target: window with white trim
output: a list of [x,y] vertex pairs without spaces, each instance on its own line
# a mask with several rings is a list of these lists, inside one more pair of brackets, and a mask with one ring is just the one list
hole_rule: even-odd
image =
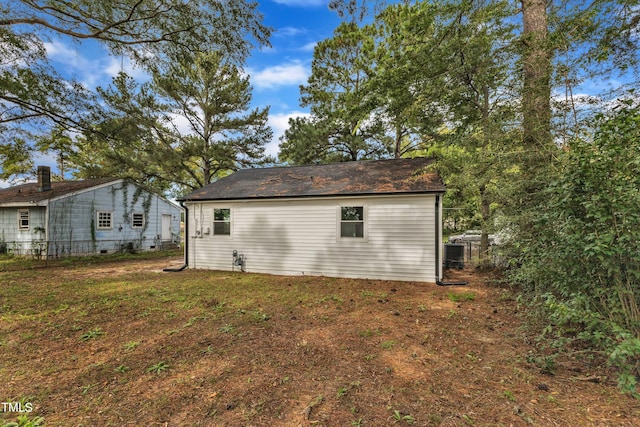
[[112,212],[108,211],[98,211],[97,214],[97,229],[101,229],[104,230],[108,229],[112,229],[113,225],[112,216]]
[[221,208],[219,209],[214,209],[213,232],[214,235],[231,235],[231,209],[227,208]]
[[30,216],[30,211],[27,209],[19,209],[18,212],[18,229],[21,230],[28,230],[29,228]]
[[143,228],[145,223],[145,217],[144,213],[133,213],[132,216],[132,228]]
[[364,206],[344,206],[340,208],[340,237],[347,238],[364,238]]

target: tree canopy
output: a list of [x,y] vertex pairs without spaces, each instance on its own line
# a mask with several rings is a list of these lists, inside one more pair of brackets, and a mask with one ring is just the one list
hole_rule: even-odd
[[[350,22],[341,24],[334,32],[334,37],[320,42],[314,50],[314,58],[312,64],[312,73],[306,85],[301,86],[301,105],[310,107],[312,119],[296,119],[291,122],[292,127],[287,131],[281,145],[281,158],[296,163],[303,161],[323,161],[328,158],[339,160],[357,160],[385,156],[387,149],[384,143],[383,129],[373,113],[368,82],[374,67],[372,60],[373,39],[355,23]],[[317,128],[316,135],[323,135],[319,138],[313,137],[314,153],[321,157],[309,159],[306,150],[309,125]]]
[[267,125],[268,109],[250,109],[251,89],[248,76],[244,76],[235,65],[227,61],[218,53],[201,53],[191,62],[173,64],[166,73],[156,74],[151,82],[140,85],[122,73],[109,88],[99,90],[111,113],[108,118],[86,133],[83,142],[83,151],[92,153],[93,162],[80,168],[80,174],[85,176],[112,175],[115,168],[149,184],[162,189],[174,186],[174,190],[192,190],[202,187],[221,175],[259,162],[263,158],[264,145],[272,138],[271,130]]
[[[5,146],[11,145],[14,152],[25,148],[17,141],[35,139],[34,135],[46,133],[55,125],[75,131],[93,129],[92,122],[100,105],[95,99],[95,95],[78,83],[64,80],[48,65],[44,42],[51,37],[65,37],[78,42],[90,39],[102,43],[113,55],[125,55],[149,72],[156,73],[168,70],[174,61],[193,57],[201,51],[222,51],[227,59],[241,66],[252,48],[268,44],[270,29],[263,25],[256,3],[242,0],[231,2],[215,0],[200,0],[185,2],[166,0],[71,1],[49,0],[45,2],[19,0],[0,3],[0,139]],[[3,177],[18,171],[17,164],[11,162],[11,158],[4,155],[0,159]]]

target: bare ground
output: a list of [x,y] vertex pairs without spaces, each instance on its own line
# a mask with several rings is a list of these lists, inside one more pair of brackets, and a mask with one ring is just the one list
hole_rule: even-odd
[[[555,368],[553,376],[531,362],[540,351],[521,329],[521,312],[511,291],[492,284],[491,277],[471,271],[451,272],[451,279],[469,281],[467,286],[440,287],[433,284],[306,277],[288,277],[188,270],[180,273],[162,273],[162,267],[181,264],[178,258],[44,268],[0,274],[0,401],[30,401],[34,408],[29,417],[41,416],[51,426],[376,426],[399,425],[434,426],[640,426],[640,402],[619,393],[607,367],[569,359]],[[0,421],[14,420],[20,414],[0,411]]]

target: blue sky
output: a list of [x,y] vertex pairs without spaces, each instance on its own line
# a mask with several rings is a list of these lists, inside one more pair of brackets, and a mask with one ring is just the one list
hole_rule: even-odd
[[[329,10],[327,5],[330,0],[258,0],[259,8],[264,18],[264,24],[274,29],[271,39],[272,47],[254,51],[248,61],[247,72],[251,77],[253,89],[253,107],[270,107],[270,125],[274,132],[273,140],[266,147],[267,154],[277,155],[279,139],[288,126],[289,118],[308,114],[308,110],[299,106],[299,85],[305,84],[310,74],[314,46],[320,41],[331,37],[340,21],[336,13]],[[122,70],[135,77],[145,79],[144,73],[134,67],[126,58],[110,56],[107,51],[96,42],[79,43],[68,38],[59,37],[50,39],[46,44],[50,62],[64,77],[76,79],[91,89],[109,84],[113,76]],[[573,88],[575,96],[600,92],[604,86],[620,86],[620,82],[611,75],[612,79],[588,80]],[[35,159],[37,165],[48,165],[55,169],[55,158],[41,155]],[[554,98],[560,100],[564,99],[564,92],[554,92]],[[0,181],[0,187],[6,186]]]
[[[254,51],[248,61],[247,71],[251,78],[253,89],[253,103],[255,107],[271,106],[269,123],[274,132],[273,141],[267,146],[266,153],[276,155],[278,148],[278,139],[284,132],[290,117],[308,114],[308,110],[302,109],[299,105],[299,85],[305,84],[310,73],[313,50],[316,43],[332,36],[334,30],[339,24],[339,19],[335,12],[330,11],[327,5],[329,0],[259,0],[259,9],[264,17],[264,24],[274,29],[271,39],[272,47]],[[67,38],[52,39],[45,44],[51,63],[63,76],[76,79],[92,89],[109,84],[112,77],[122,70],[135,77],[145,79],[141,70],[134,68],[126,58],[109,56],[108,52],[95,42],[79,44]],[[55,162],[53,158],[42,157],[37,164],[46,164],[55,168]]]
[[[331,37],[335,28],[339,25],[339,19],[336,14],[328,9],[328,0],[267,0],[259,2],[259,7],[264,16],[264,24],[275,29],[271,39],[272,48],[254,52],[248,63],[248,69],[254,90],[254,105],[263,107],[270,105],[270,123],[274,131],[275,141],[285,131],[289,117],[309,113],[299,106],[299,85],[305,84],[310,73],[313,49],[317,42]],[[268,154],[277,154],[277,142],[271,144],[267,149]]]

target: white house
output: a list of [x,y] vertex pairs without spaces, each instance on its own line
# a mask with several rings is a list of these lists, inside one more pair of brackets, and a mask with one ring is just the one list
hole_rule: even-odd
[[241,170],[189,194],[180,200],[185,209],[186,224],[185,229],[186,263],[190,268],[224,270],[240,269],[244,271],[288,275],[320,275],[338,277],[437,282],[442,278],[442,198],[445,188],[439,176],[428,168],[433,159],[418,158],[391,160],[350,162],[335,164]]
[[38,167],[38,183],[29,183],[0,190],[0,252],[8,252],[23,255],[34,255],[54,257],[91,254],[110,253],[125,250],[153,250],[168,242],[178,242],[182,208],[127,180],[108,178],[55,182],[50,182],[50,168]]

